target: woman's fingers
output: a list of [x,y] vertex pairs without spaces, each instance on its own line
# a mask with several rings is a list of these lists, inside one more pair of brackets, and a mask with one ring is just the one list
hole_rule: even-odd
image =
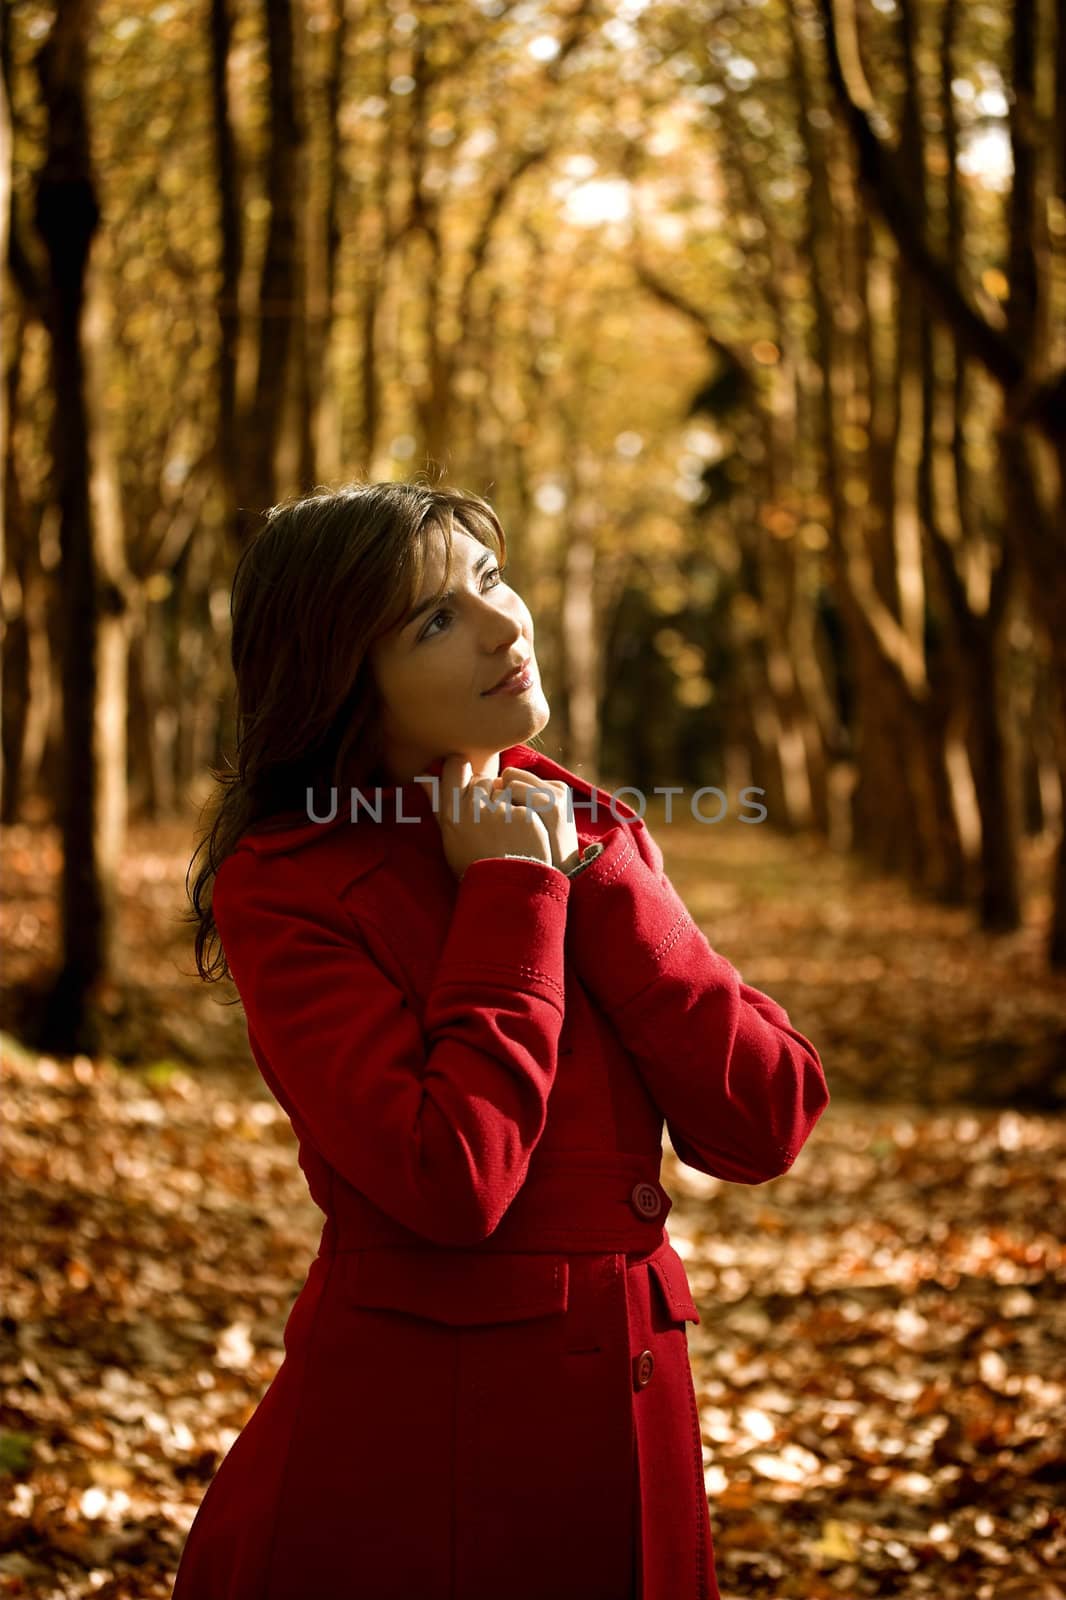
[[[536,802],[532,807],[545,817],[554,809],[568,820],[572,820],[572,790],[562,781],[535,779],[523,769],[505,768],[493,782],[492,791],[495,795],[502,787],[509,787],[516,795],[529,796]],[[549,804],[549,796],[554,796],[554,804]]]
[[544,824],[551,844],[553,865],[567,866],[579,855],[579,845],[571,804],[572,792],[566,783],[534,779],[522,769],[505,768],[492,784],[492,796],[496,800],[504,787],[510,792],[513,802],[534,811]]

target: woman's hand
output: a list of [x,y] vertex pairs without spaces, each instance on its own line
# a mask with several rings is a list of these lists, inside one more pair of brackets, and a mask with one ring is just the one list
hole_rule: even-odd
[[489,787],[495,801],[504,790],[510,790],[514,807],[526,807],[540,818],[547,832],[551,848],[552,864],[563,870],[575,865],[581,853],[573,816],[572,791],[563,780],[534,779],[532,775],[523,769],[509,767],[502,770]]
[[[516,801],[509,817],[505,806],[497,803],[495,809],[487,803],[494,780],[487,777],[474,779],[471,761],[457,755],[449,755],[443,763],[439,786],[440,801],[436,815],[442,834],[445,856],[456,877],[461,879],[467,867],[477,860],[502,857],[509,853],[532,856],[547,865],[554,865],[553,848],[545,822],[531,809]],[[431,793],[428,781],[420,784],[424,791]],[[475,790],[481,790],[480,802],[475,796]]]

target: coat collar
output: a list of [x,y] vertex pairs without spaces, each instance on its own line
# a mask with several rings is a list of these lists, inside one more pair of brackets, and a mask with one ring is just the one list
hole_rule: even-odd
[[[338,789],[335,815],[318,821],[304,813],[289,812],[263,823],[241,836],[240,845],[264,856],[288,854],[329,839],[345,841],[345,854],[352,847],[363,870],[368,870],[399,846],[408,846],[422,852],[439,855],[442,850],[440,831],[430,795],[413,779],[403,784],[366,787],[356,799],[356,819],[352,820],[352,800],[347,789]],[[500,770],[515,765],[538,777],[567,782],[578,797],[589,799],[596,787],[527,744],[518,744],[500,752]],[[596,832],[587,809],[576,813],[579,832]],[[427,766],[427,774],[439,777],[444,761],[439,757]],[[621,801],[615,801],[615,810],[628,817],[637,815]]]

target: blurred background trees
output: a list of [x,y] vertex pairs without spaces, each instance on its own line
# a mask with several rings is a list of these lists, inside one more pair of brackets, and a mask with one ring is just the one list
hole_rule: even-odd
[[1048,963],[1066,967],[1066,861],[1061,842],[1066,760],[1066,318],[1066,26],[1061,3],[889,0],[164,0],[132,9],[110,0],[8,2],[2,50],[8,120],[3,382],[3,822],[57,822],[65,855],[63,966],[41,1008],[42,1047],[92,1043],[91,991],[113,965],[110,913],[126,818],[195,817],[209,767],[232,752],[227,592],[235,557],[263,510],[282,496],[327,483],[438,472],[491,498],[511,539],[511,579],[533,611],[558,752],[621,785],[719,785],[735,819],[745,784],[761,787],[771,827],[817,834],[1002,933],[1020,924],[1019,852],[1045,847]]

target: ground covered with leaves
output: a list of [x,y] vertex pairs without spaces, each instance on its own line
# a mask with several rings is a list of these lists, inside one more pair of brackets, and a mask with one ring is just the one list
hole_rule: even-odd
[[[667,1146],[662,1179],[675,1199],[668,1230],[687,1268],[702,1320],[687,1333],[703,1427],[706,1482],[723,1595],[824,1600],[871,1595],[937,1596],[939,1600],[1062,1600],[1066,1596],[1065,1299],[1066,1124],[1056,1106],[1066,1014],[1063,983],[1039,972],[1040,904],[1006,942],[975,935],[963,910],[925,907],[814,846],[752,829],[729,848],[713,830],[657,830],[671,875],[711,940],[757,986],[775,995],[820,1048],[835,1099],[789,1175],[754,1189],[718,1182],[681,1165]],[[148,830],[133,847],[122,893],[128,984],[115,1012],[128,1047],[143,1028],[140,1059],[49,1058],[2,1039],[3,1315],[0,1321],[0,1596],[168,1597],[182,1542],[210,1479],[279,1367],[285,1319],[316,1250],[322,1217],[307,1195],[290,1126],[249,1063],[239,1008],[227,1011],[195,985],[180,912],[186,853]],[[18,866],[0,927],[23,966],[49,942],[50,873],[35,840],[9,829]],[[127,998],[133,987],[156,1002],[140,1011]],[[1007,1083],[987,1082],[998,1058]],[[171,1053],[155,1054],[165,1028]]]

